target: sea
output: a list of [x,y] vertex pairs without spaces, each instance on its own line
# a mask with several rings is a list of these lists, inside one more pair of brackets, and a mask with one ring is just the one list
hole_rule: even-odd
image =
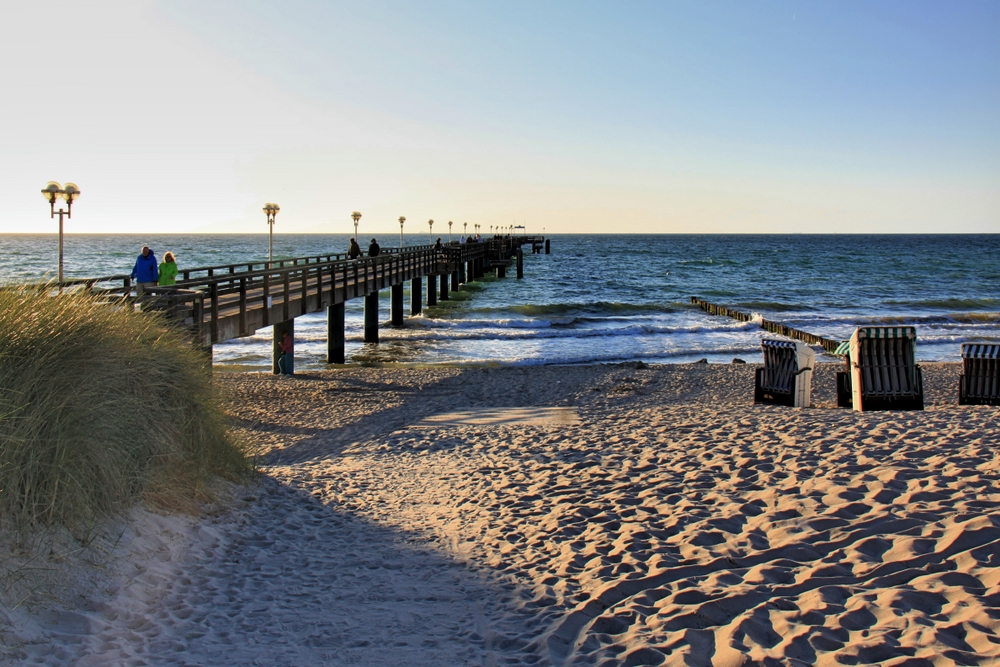
[[[816,334],[846,340],[856,327],[868,325],[912,325],[918,329],[917,356],[922,361],[957,361],[962,342],[1000,339],[1000,235],[591,235],[549,234],[551,254],[524,254],[524,278],[485,279],[467,285],[396,329],[389,324],[389,290],[382,291],[380,344],[362,343],[362,299],[352,300],[346,306],[347,362],[358,364],[454,365],[579,364],[636,361],[663,363],[761,361],[760,340],[767,335],[758,324],[710,315],[690,303],[691,296],[740,309]],[[65,276],[82,277],[128,273],[142,244],[150,245],[158,257],[172,250],[182,268],[266,260],[268,235],[66,235],[65,240]],[[57,271],[56,235],[0,235],[0,280],[7,284],[52,278]],[[214,345],[214,364],[236,370],[270,369],[270,328],[251,336]],[[326,318],[319,312],[296,318],[296,370],[325,369]],[[349,234],[275,235],[275,259],[347,251]],[[405,235],[404,245],[427,244],[426,235]],[[399,234],[379,236],[383,246],[399,246]]]

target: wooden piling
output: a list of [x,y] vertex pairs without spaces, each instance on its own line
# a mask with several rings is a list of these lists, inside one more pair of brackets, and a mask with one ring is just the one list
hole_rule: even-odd
[[379,318],[378,311],[379,295],[378,291],[374,291],[364,296],[364,343],[379,343]]
[[345,364],[345,304],[342,302],[330,305],[327,309],[327,363]]
[[449,285],[450,275],[446,273],[440,275],[440,299],[443,301],[449,300]]
[[402,282],[391,286],[390,290],[391,294],[390,306],[391,324],[394,326],[402,326],[404,317],[403,310],[403,305],[404,297],[403,290],[404,286]]
[[411,280],[411,297],[410,314],[413,316],[420,314],[422,309],[422,298],[423,282],[421,277],[416,277]]
[[429,275],[427,283],[427,304],[429,307],[437,305],[437,277],[434,275]]
[[516,252],[516,275],[517,279],[523,279],[524,275],[523,252],[521,247],[519,246]]

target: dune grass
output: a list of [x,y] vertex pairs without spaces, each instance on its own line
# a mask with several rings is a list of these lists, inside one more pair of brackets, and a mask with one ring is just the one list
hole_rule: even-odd
[[252,472],[252,462],[230,433],[211,381],[206,355],[187,340],[185,332],[153,313],[135,312],[131,307],[111,306],[88,294],[43,295],[31,290],[4,289],[0,293],[0,527],[24,529],[45,525],[84,526],[145,498],[161,505],[182,507],[210,497],[209,487],[214,477],[241,478]]

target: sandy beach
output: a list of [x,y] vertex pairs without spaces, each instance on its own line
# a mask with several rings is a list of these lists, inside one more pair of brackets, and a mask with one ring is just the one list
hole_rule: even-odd
[[753,366],[696,364],[638,367],[631,365],[475,368],[348,368],[281,378],[264,374],[217,374],[240,430],[260,448],[262,480],[199,517],[165,516],[141,510],[102,538],[107,558],[67,558],[50,577],[58,583],[44,599],[7,607],[2,635],[6,664],[82,665],[1000,665],[1000,442],[996,408],[957,406],[957,364],[924,364],[926,411],[863,414],[835,408],[833,364],[817,369],[813,409],[752,406]]

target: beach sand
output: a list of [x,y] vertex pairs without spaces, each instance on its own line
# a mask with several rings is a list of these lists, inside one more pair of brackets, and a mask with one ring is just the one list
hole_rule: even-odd
[[349,368],[284,378],[261,374],[218,374],[240,429],[261,448],[262,483],[235,491],[230,506],[199,517],[164,517],[137,508],[100,572],[81,562],[65,568],[75,583],[48,599],[8,610],[2,639],[9,664],[157,665],[1000,665],[1000,444],[997,408],[957,406],[957,364],[925,364],[926,411],[861,413],[835,408],[833,364],[817,368],[813,409],[752,405],[754,366],[692,364],[636,368],[632,365],[512,368]]

